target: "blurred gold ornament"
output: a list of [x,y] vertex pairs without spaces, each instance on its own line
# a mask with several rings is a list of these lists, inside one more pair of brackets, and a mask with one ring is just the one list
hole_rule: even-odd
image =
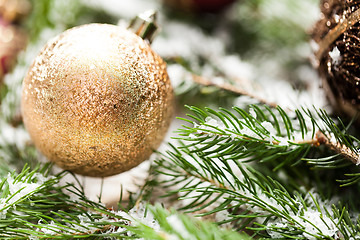
[[31,9],[31,5],[29,1],[27,0],[0,0],[0,15],[2,18],[8,22],[16,22],[28,15]]
[[166,65],[160,57],[152,51],[148,43],[128,29],[113,25],[103,24],[90,24],[74,28],[66,31],[49,42],[37,57],[24,80],[22,102],[22,112],[25,125],[36,147],[50,160],[56,163],[63,168],[81,174],[91,176],[108,176],[128,170],[147,159],[151,154],[161,143],[171,121],[173,110],[173,91],[166,70]]

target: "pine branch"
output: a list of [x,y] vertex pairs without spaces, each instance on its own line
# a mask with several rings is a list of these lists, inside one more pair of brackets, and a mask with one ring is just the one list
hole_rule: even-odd
[[220,224],[229,223],[240,230],[252,230],[254,236],[271,237],[278,238],[309,239],[307,238],[322,239],[326,238],[334,239],[338,236],[343,236],[342,239],[348,239],[351,235],[356,235],[359,230],[356,222],[351,221],[346,208],[333,206],[332,212],[329,203],[320,199],[313,193],[297,192],[291,193],[287,191],[285,186],[249,167],[244,166],[234,159],[212,158],[196,154],[173,147],[163,158],[157,161],[158,172],[168,177],[161,186],[169,189],[168,195],[180,195],[179,199],[184,205],[182,209],[188,212],[197,213],[198,216],[204,216],[226,212],[226,217],[216,221]]
[[[324,154],[320,147],[328,148],[327,155],[320,159],[305,159],[306,161],[323,168],[337,167],[357,157],[357,139],[347,133],[348,127],[340,127],[323,111],[297,110],[292,117],[279,107],[275,110],[254,105],[250,107],[249,112],[235,107],[232,112],[223,108],[216,112],[208,107],[204,110],[194,107],[188,107],[193,113],[188,115],[191,119],[182,119],[191,125],[178,130],[179,147],[174,146],[156,162],[159,173],[166,177],[161,186],[168,189],[167,196],[178,196],[183,205],[182,210],[204,216],[226,212],[227,218],[216,221],[220,224],[230,223],[239,229],[247,229],[253,231],[254,236],[280,237],[300,239],[315,238],[319,239],[339,237],[345,239],[356,234],[359,230],[355,221],[350,218],[346,207],[334,206],[332,210],[330,204],[322,200],[314,194],[306,194],[306,190],[300,188],[296,191],[289,191],[286,186],[271,178],[263,175],[258,171],[246,166],[242,163],[258,161],[264,163],[272,162],[275,166],[274,170],[283,169],[287,165],[293,166],[302,162],[305,157],[317,152]],[[359,174],[353,177],[358,180]]]
[[[296,164],[308,155],[310,151],[315,151],[320,145],[336,152],[326,157],[333,157],[337,155],[358,165],[359,154],[356,146],[359,144],[359,140],[347,133],[347,128],[337,126],[334,121],[329,117],[325,111],[319,110],[314,113],[309,110],[296,110],[292,117],[278,106],[274,111],[267,106],[262,107],[251,104],[249,112],[242,109],[234,107],[232,112],[226,109],[220,109],[220,111],[215,111],[209,108],[201,109],[194,107],[188,107],[193,113],[188,115],[190,119],[181,119],[193,125],[191,126],[185,126],[177,132],[181,135],[177,138],[187,143],[184,147],[190,152],[197,153],[211,157],[221,157],[227,159],[240,159],[246,161],[277,162],[276,170],[287,164]],[[317,159],[306,159],[315,165]],[[324,168],[324,162],[320,162]],[[333,162],[328,162],[328,164],[333,164]]]
[[[335,129],[325,113],[323,120],[317,112],[313,117],[305,110],[293,115],[280,109],[269,109],[254,106],[250,113],[240,109],[221,113],[206,112],[189,122],[198,124],[182,133],[182,145],[174,148],[153,168],[168,178],[163,184],[168,187],[170,196],[180,195],[185,204],[184,210],[202,215],[227,216],[216,220],[217,224],[234,226],[258,237],[311,238],[356,238],[358,228],[352,215],[347,212],[348,207],[336,206],[329,210],[329,205],[314,194],[308,194],[298,186],[298,192],[253,169],[242,166],[239,162],[262,162],[262,171],[270,166],[275,168],[278,178],[290,166],[298,164],[296,168],[304,166],[305,161],[319,168],[338,168],[351,165],[355,172],[348,171],[349,179],[341,183],[345,185],[360,182],[360,175],[353,166],[357,158],[357,139],[346,132],[347,127],[341,126]],[[169,212],[158,206],[145,209],[141,205],[141,201],[148,201],[154,188],[158,185],[156,173],[151,172],[146,184],[123,211],[108,210],[101,204],[87,199],[82,190],[71,184],[58,185],[65,173],[50,177],[51,166],[35,166],[37,157],[34,146],[9,141],[8,136],[1,130],[0,149],[0,236],[5,239],[110,239],[114,238],[177,239],[249,239],[235,232],[223,230],[211,223],[198,221],[175,212]],[[248,93],[233,88],[231,77],[219,64],[231,54],[227,50],[235,50],[256,67],[265,63],[253,56],[270,54],[272,60],[277,55],[278,66],[293,63],[304,57],[297,49],[305,42],[304,23],[291,15],[284,29],[282,14],[273,17],[265,16],[261,11],[266,5],[260,1],[243,1],[238,9],[241,13],[226,20],[230,29],[224,29],[222,24],[212,26],[211,36],[205,33],[204,38],[213,38],[217,27],[224,31],[229,30],[229,44],[216,45],[214,50],[225,48],[211,56],[212,50],[197,51],[190,42],[191,56],[186,56],[181,59],[191,74],[196,73],[200,75],[210,69],[209,77],[221,77],[226,84],[203,82],[206,88],[193,83],[187,89],[184,98],[189,99],[193,94],[207,105],[215,102],[213,93],[217,93],[220,101],[232,102],[231,96]],[[30,32],[30,39],[36,47],[29,48],[13,73],[9,73],[1,95],[2,105],[1,117],[12,123],[16,122],[17,130],[22,130],[19,114],[19,88],[27,67],[33,59],[33,55],[42,44],[41,36],[48,38],[49,30],[60,31],[68,27],[90,22],[117,22],[99,9],[91,13],[78,1],[33,0],[33,13],[26,23]],[[297,71],[301,66],[292,64],[288,70],[282,70],[282,75],[297,79]],[[290,10],[299,12],[299,5],[308,7],[300,1],[294,2]],[[164,10],[164,20],[172,20]],[[288,29],[296,32],[289,39]],[[202,38],[201,45],[209,45]],[[227,126],[217,115],[226,120]],[[166,46],[175,47],[168,41]],[[313,153],[323,158],[314,158]],[[172,36],[171,31],[163,35]],[[324,148],[332,151],[323,153]],[[177,39],[176,44],[182,42]]]
[[0,224],[0,235],[5,238],[14,239],[26,239],[30,236],[40,239],[44,238],[49,239],[73,239],[77,237],[104,236],[124,236],[125,229],[122,227],[126,226],[128,221],[122,216],[115,212],[106,208],[98,203],[87,200],[82,192],[73,185],[69,184],[62,186],[58,185],[59,180],[63,177],[65,173],[60,174],[52,177],[47,176],[51,168],[47,165],[37,168],[32,171],[26,166],[19,174],[13,173],[2,179],[0,186],[1,193],[0,202],[0,211],[1,215]]
[[250,239],[246,236],[232,231],[223,230],[211,223],[204,222],[181,215],[173,211],[169,212],[160,207],[145,207],[141,202],[129,211],[116,211],[106,208],[100,204],[87,199],[81,190],[70,184],[59,186],[59,181],[66,173],[64,172],[56,176],[47,176],[50,169],[49,165],[39,166],[32,171],[26,166],[19,174],[13,173],[2,179],[0,186],[1,193],[0,198],[0,234],[3,239],[47,239],[93,239],[97,237],[103,239],[123,239],[127,238],[136,239],[167,239],[175,236],[179,239]]

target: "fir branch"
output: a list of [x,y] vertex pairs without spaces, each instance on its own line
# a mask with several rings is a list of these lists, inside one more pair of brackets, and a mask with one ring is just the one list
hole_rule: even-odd
[[221,157],[227,159],[240,159],[248,161],[260,160],[264,162],[281,160],[278,164],[278,168],[289,162],[294,165],[294,156],[304,157],[312,146],[312,132],[306,123],[291,121],[289,116],[279,107],[276,113],[269,108],[264,111],[255,105],[249,113],[241,109],[234,107],[235,113],[224,109],[218,112],[208,108],[204,111],[198,108],[190,107],[194,114],[188,116],[195,120],[184,120],[193,124],[193,127],[184,126],[184,128],[179,130],[180,139],[188,143],[185,147],[189,151],[212,157]]
[[333,211],[329,210],[330,204],[321,200],[314,193],[297,192],[291,193],[287,191],[285,187],[278,182],[261,174],[248,166],[246,167],[234,159],[211,158],[184,150],[179,151],[175,146],[163,158],[157,161],[159,173],[169,176],[161,185],[169,189],[168,195],[178,194],[184,205],[182,209],[188,212],[198,213],[199,217],[227,211],[227,217],[216,221],[220,224],[230,223],[240,230],[247,229],[253,231],[254,236],[290,238],[297,239],[336,239],[339,235],[345,239],[356,234],[360,230],[354,221],[350,221],[348,214],[346,220],[340,217],[338,213],[347,214],[346,208],[333,206]]
[[46,176],[50,170],[48,165],[31,170],[26,166],[19,174],[13,173],[2,179],[0,186],[1,193],[0,200],[0,209],[1,213],[0,224],[0,235],[5,238],[10,239],[26,239],[30,236],[37,239],[69,239],[99,236],[106,237],[126,237],[124,226],[128,225],[128,220],[125,219],[123,214],[107,209],[101,204],[88,200],[83,193],[73,185],[69,184],[62,186],[58,186],[59,180],[66,174],[64,173],[52,177]]
[[[215,111],[209,108],[201,109],[194,107],[189,107],[193,114],[188,114],[189,119],[181,119],[193,125],[191,126],[185,126],[177,132],[181,135],[177,138],[187,143],[184,147],[193,153],[198,152],[213,157],[219,157],[235,159],[241,159],[245,161],[277,162],[275,170],[280,168],[286,164],[296,164],[308,155],[309,152],[320,146],[324,146],[336,152],[329,156],[338,155],[358,165],[359,155],[356,145],[360,143],[355,137],[347,133],[347,128],[337,126],[328,114],[322,110],[312,111],[304,109],[295,111],[295,114],[287,113],[279,106],[274,110],[267,107],[260,107],[255,105],[251,105],[248,112],[235,106],[232,111],[223,108],[219,111]],[[307,159],[309,162],[316,163],[315,159]]]
[[97,237],[103,239],[124,239],[128,238],[135,239],[168,239],[168,237],[176,237],[180,239],[250,239],[246,236],[232,231],[223,230],[212,223],[198,221],[172,211],[171,213],[158,206],[150,208],[151,212],[140,202],[129,211],[116,211],[106,208],[100,204],[87,199],[82,191],[71,184],[60,186],[58,181],[67,174],[64,172],[56,176],[48,176],[50,165],[39,166],[30,172],[30,167],[25,167],[18,175],[14,172],[3,178],[0,184],[0,214],[0,234],[3,239],[47,239],[93,239]]
[[[194,107],[189,107],[193,114],[187,114],[191,119],[182,119],[192,125],[179,129],[179,147],[173,146],[157,163],[159,173],[166,177],[161,185],[169,190],[166,196],[177,196],[185,205],[180,209],[203,216],[229,211],[227,218],[217,222],[234,224],[240,229],[247,229],[252,230],[256,236],[266,236],[265,231],[271,236],[301,239],[314,238],[335,238],[340,235],[345,239],[350,236],[355,235],[359,229],[355,222],[347,215],[347,221],[336,213],[348,214],[347,209],[334,206],[332,212],[329,205],[317,197],[301,192],[289,192],[284,185],[248,167],[244,167],[239,161],[248,162],[252,161],[269,162],[275,163],[275,170],[301,162],[311,152],[316,152],[322,146],[337,151],[322,159],[305,159],[309,162],[326,167],[337,165],[347,159],[356,158],[356,138],[348,134],[345,127],[338,127],[330,117],[323,111],[315,111],[316,115],[309,110],[297,110],[292,117],[279,107],[273,110],[268,107],[260,107],[255,105],[250,107],[249,112],[235,107],[232,111],[224,109],[217,111],[208,108],[204,110]],[[325,133],[332,137],[324,140]],[[339,162],[334,161],[335,157],[340,157]],[[353,176],[357,180],[359,175]],[[330,142],[335,140],[337,144]]]
[[80,0],[75,0],[68,3],[64,2],[60,2],[53,0],[31,0],[32,8],[31,13],[26,22],[26,26],[30,36],[30,42],[40,41],[41,34],[44,29],[57,29],[57,31],[62,31],[69,27],[74,25],[74,21],[78,21],[81,16],[81,11],[84,7]]

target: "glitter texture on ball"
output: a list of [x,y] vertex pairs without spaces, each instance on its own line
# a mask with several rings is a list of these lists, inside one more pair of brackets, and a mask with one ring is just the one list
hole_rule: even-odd
[[24,123],[37,149],[49,159],[63,168],[79,174],[102,177],[112,175],[126,171],[146,160],[162,141],[170,123],[173,111],[173,91],[166,70],[166,65],[160,57],[152,51],[148,43],[127,29],[118,26],[105,24],[88,24],[68,30],[50,41],[36,58],[24,80],[22,100],[22,111]]

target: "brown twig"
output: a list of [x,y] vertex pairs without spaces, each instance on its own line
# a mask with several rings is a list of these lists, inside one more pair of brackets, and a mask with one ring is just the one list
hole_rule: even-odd
[[323,132],[319,131],[316,134],[316,139],[317,143],[316,144],[314,144],[318,146],[323,145],[338,153],[355,164],[355,165],[359,165],[360,163],[359,155],[344,145],[337,142],[332,142],[329,137],[324,134]]
[[193,74],[192,77],[194,82],[195,82],[200,85],[208,87],[209,86],[213,86],[238,95],[244,96],[248,96],[258,101],[263,104],[265,104],[276,109],[277,105],[276,103],[269,102],[266,100],[252,94],[240,88],[228,83],[221,83],[223,84],[216,83],[210,80],[198,75]]

